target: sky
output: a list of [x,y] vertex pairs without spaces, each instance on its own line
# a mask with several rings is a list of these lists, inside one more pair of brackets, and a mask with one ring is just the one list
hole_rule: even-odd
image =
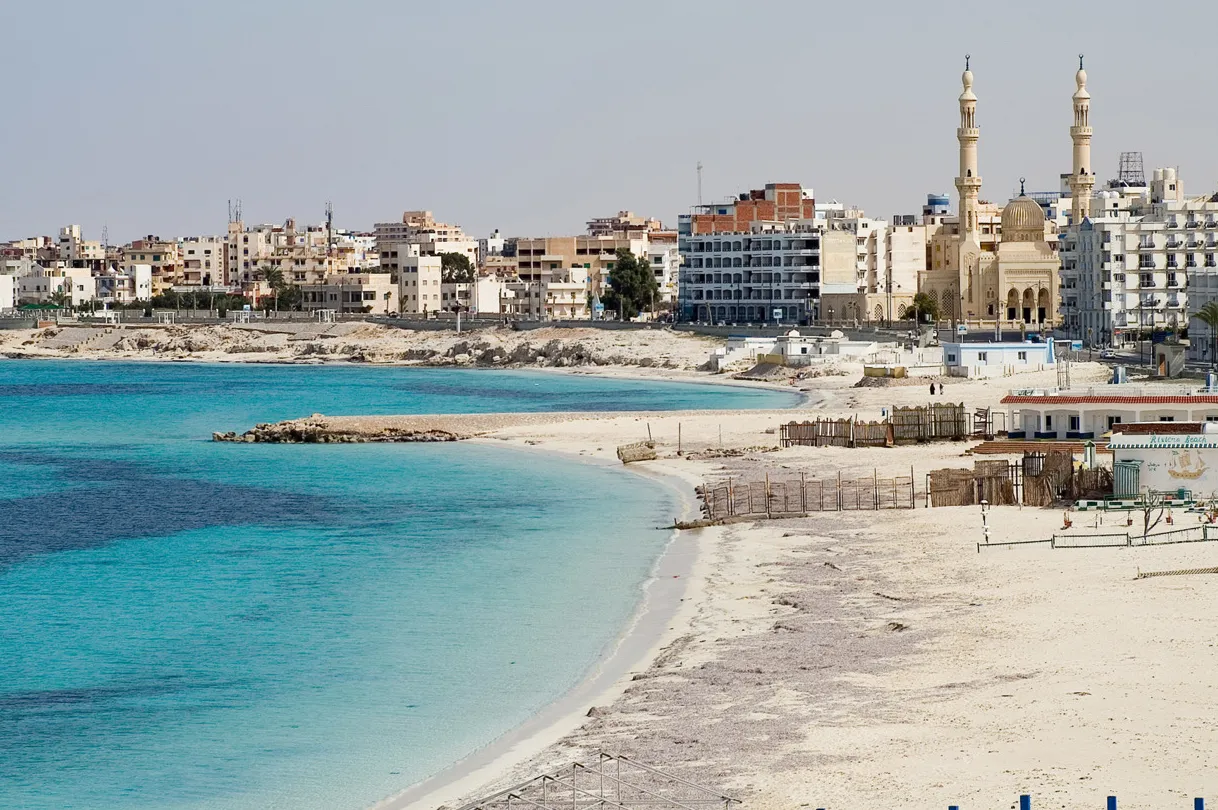
[[95,240],[106,224],[112,244],[154,234],[167,237],[224,232],[229,199],[242,199],[245,222],[320,222],[331,200],[337,226],[361,230],[423,208],[479,237],[497,228],[509,237],[582,233],[587,219],[629,209],[670,224],[697,201],[697,162],[703,163],[703,200],[709,203],[770,182],[800,182],[823,201],[834,199],[880,217],[919,212],[928,191],[955,193],[957,104],[965,53],[971,53],[977,95],[983,200],[1006,201],[1026,175],[1029,190],[1052,190],[1071,167],[1071,99],[1079,53],[1085,53],[1092,101],[1093,167],[1101,182],[1115,175],[1120,151],[1143,151],[1146,168],[1178,166],[1187,195],[1218,189],[1217,110],[1211,34],[1218,26],[1218,3],[976,3],[620,0],[609,4],[572,1],[254,0],[43,0],[0,4],[0,71],[7,101],[0,134],[0,240],[50,233],[76,222]]

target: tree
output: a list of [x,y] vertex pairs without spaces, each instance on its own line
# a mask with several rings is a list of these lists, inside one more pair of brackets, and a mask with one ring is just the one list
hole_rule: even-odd
[[274,309],[279,310],[279,300],[283,292],[288,288],[283,271],[277,264],[267,264],[259,269],[259,274],[272,290],[274,301]]
[[919,322],[924,322],[927,318],[931,321],[937,321],[939,318],[939,308],[938,303],[934,297],[927,293],[923,292],[919,292],[914,296],[913,305],[908,311],[909,317],[917,317]]
[[474,268],[469,258],[464,254],[452,252],[440,253],[442,277],[442,283],[472,283],[475,277]]
[[1218,302],[1210,301],[1205,304],[1193,317],[1204,323],[1210,329],[1211,369],[1218,363]]
[[627,249],[618,249],[615,262],[609,273],[607,290],[602,293],[602,302],[607,312],[619,312],[624,319],[636,317],[644,308],[650,309],[654,302],[659,286],[646,257],[636,257]]

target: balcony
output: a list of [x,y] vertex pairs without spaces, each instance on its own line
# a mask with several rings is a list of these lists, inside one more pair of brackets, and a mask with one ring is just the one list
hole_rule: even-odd
[[1166,286],[1169,288],[1180,288],[1182,285],[1180,280],[1176,275],[1171,275],[1167,280]]
[[1143,289],[1152,289],[1156,287],[1156,282],[1152,279],[1142,279],[1139,283],[1139,287]]
[[1174,249],[1182,247],[1183,243],[1180,239],[1173,237],[1168,239],[1166,246],[1169,249]]

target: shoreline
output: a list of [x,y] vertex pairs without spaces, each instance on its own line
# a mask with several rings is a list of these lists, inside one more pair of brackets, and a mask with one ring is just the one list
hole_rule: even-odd
[[[687,633],[706,585],[709,551],[700,544],[706,536],[721,537],[716,531],[671,530],[671,535],[641,587],[639,599],[626,625],[585,673],[580,682],[526,720],[433,775],[371,806],[372,810],[402,810],[413,807],[438,807],[471,797],[519,768],[578,729],[594,709],[605,710],[623,693],[635,676],[647,671],[676,638]],[[680,475],[652,470],[632,470],[628,472],[646,478],[670,491],[683,518],[698,511],[697,500]],[[608,461],[514,444],[512,449],[545,453],[605,467],[616,466]],[[494,440],[482,438],[471,441],[492,446],[503,446]]]

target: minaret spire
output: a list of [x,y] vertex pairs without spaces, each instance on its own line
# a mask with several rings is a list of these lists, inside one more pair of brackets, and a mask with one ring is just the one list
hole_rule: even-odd
[[1091,144],[1092,130],[1089,120],[1090,96],[1086,88],[1087,75],[1083,67],[1083,55],[1079,54],[1080,65],[1076,77],[1076,90],[1073,96],[1074,118],[1070,131],[1073,144],[1073,167],[1070,183],[1072,199],[1072,223],[1077,227],[1083,220],[1091,215],[1091,205],[1095,179],[1091,167]]
[[977,206],[981,182],[978,170],[977,147],[979,135],[976,119],[976,97],[973,91],[973,75],[970,68],[971,56],[966,54],[966,69],[962,76],[963,91],[959,98],[960,112],[960,125],[957,132],[960,157],[960,170],[956,182],[959,198],[960,232],[963,240],[968,239],[978,243]]

